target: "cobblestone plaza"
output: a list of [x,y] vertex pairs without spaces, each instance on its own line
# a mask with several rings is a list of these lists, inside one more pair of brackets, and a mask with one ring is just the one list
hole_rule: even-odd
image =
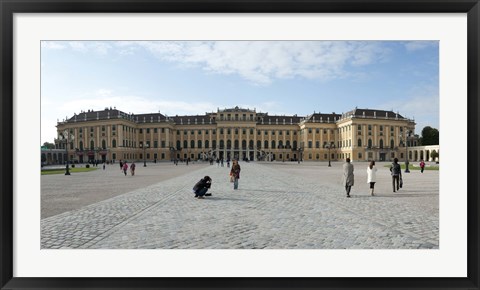
[[[187,164],[159,163],[137,164],[136,176],[124,176],[117,164],[107,165],[106,170],[99,169],[91,172],[42,176],[42,198],[41,249],[293,249],[439,249],[439,171],[427,170],[422,174],[418,169],[403,174],[404,186],[399,192],[393,193],[391,187],[391,178],[387,163],[378,162],[376,196],[370,196],[366,176],[367,162],[355,162],[355,184],[352,190],[352,198],[347,199],[341,184],[342,162],[334,162],[330,168],[326,162],[239,162],[242,167],[239,190],[234,191],[228,177],[230,168],[204,163]],[[213,178],[211,197],[200,200],[193,197],[192,186],[206,174]]]

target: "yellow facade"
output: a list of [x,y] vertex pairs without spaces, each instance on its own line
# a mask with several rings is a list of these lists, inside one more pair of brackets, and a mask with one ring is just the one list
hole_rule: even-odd
[[69,159],[81,162],[96,160],[134,160],[161,161],[178,159],[205,160],[210,158],[239,159],[277,161],[301,160],[322,161],[350,158],[357,161],[404,159],[406,155],[405,139],[406,132],[410,133],[408,140],[409,146],[416,145],[415,122],[391,111],[364,109],[356,109],[343,114],[328,114],[316,113],[306,116],[290,116],[270,115],[252,110],[235,107],[201,115],[181,116],[170,117],[159,113],[133,115],[112,108],[101,111],[91,111],[83,112],[57,124],[57,131],[59,138],[55,140],[56,147],[65,149],[65,143],[60,137],[66,131],[73,139],[68,146]]

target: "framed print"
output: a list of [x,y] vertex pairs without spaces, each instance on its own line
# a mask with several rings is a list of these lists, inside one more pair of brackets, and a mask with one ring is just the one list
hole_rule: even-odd
[[479,1],[313,1],[296,3],[292,1],[146,1],[1,1],[1,62],[1,206],[0,289],[106,288],[153,289],[367,289],[371,288],[428,289],[479,289],[478,224],[478,96]]

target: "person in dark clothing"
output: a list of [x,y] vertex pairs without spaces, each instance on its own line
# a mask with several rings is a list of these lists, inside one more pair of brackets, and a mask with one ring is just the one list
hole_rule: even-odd
[[193,188],[193,191],[195,195],[194,197],[201,199],[205,198],[203,197],[206,196],[211,196],[211,194],[207,194],[208,189],[211,187],[212,179],[208,176],[206,176],[197,182]]
[[400,181],[402,177],[401,172],[401,167],[399,163],[398,165],[398,159],[394,157],[394,161],[391,166],[390,169],[392,177],[392,181],[393,191],[394,192],[398,191],[400,187]]

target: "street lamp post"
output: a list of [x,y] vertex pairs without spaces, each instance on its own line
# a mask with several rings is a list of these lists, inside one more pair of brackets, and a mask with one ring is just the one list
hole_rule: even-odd
[[409,165],[408,148],[408,139],[410,136],[411,131],[409,130],[408,130],[405,132],[406,136],[406,160],[405,164],[406,166],[405,173],[410,173],[409,169]]
[[329,149],[328,150],[328,167],[331,167],[331,158],[330,149],[335,147],[335,145],[333,144],[325,144],[325,148]]
[[143,155],[144,163],[144,167],[147,167],[146,162],[146,158],[145,151],[147,147],[148,149],[149,145],[147,144],[144,146],[141,142],[140,147],[143,148]]
[[408,138],[410,134],[411,131],[407,130],[405,132],[405,139],[401,133],[400,136],[403,140],[404,138],[406,151],[405,154],[406,154],[405,159],[405,164],[406,168],[404,172],[406,173],[410,173],[409,167],[408,152]]
[[69,130],[64,130],[64,132],[63,133],[59,135],[59,138],[64,141],[65,145],[66,155],[66,170],[65,175],[71,175],[69,169],[68,150],[68,144],[74,140],[74,136],[67,131]]

